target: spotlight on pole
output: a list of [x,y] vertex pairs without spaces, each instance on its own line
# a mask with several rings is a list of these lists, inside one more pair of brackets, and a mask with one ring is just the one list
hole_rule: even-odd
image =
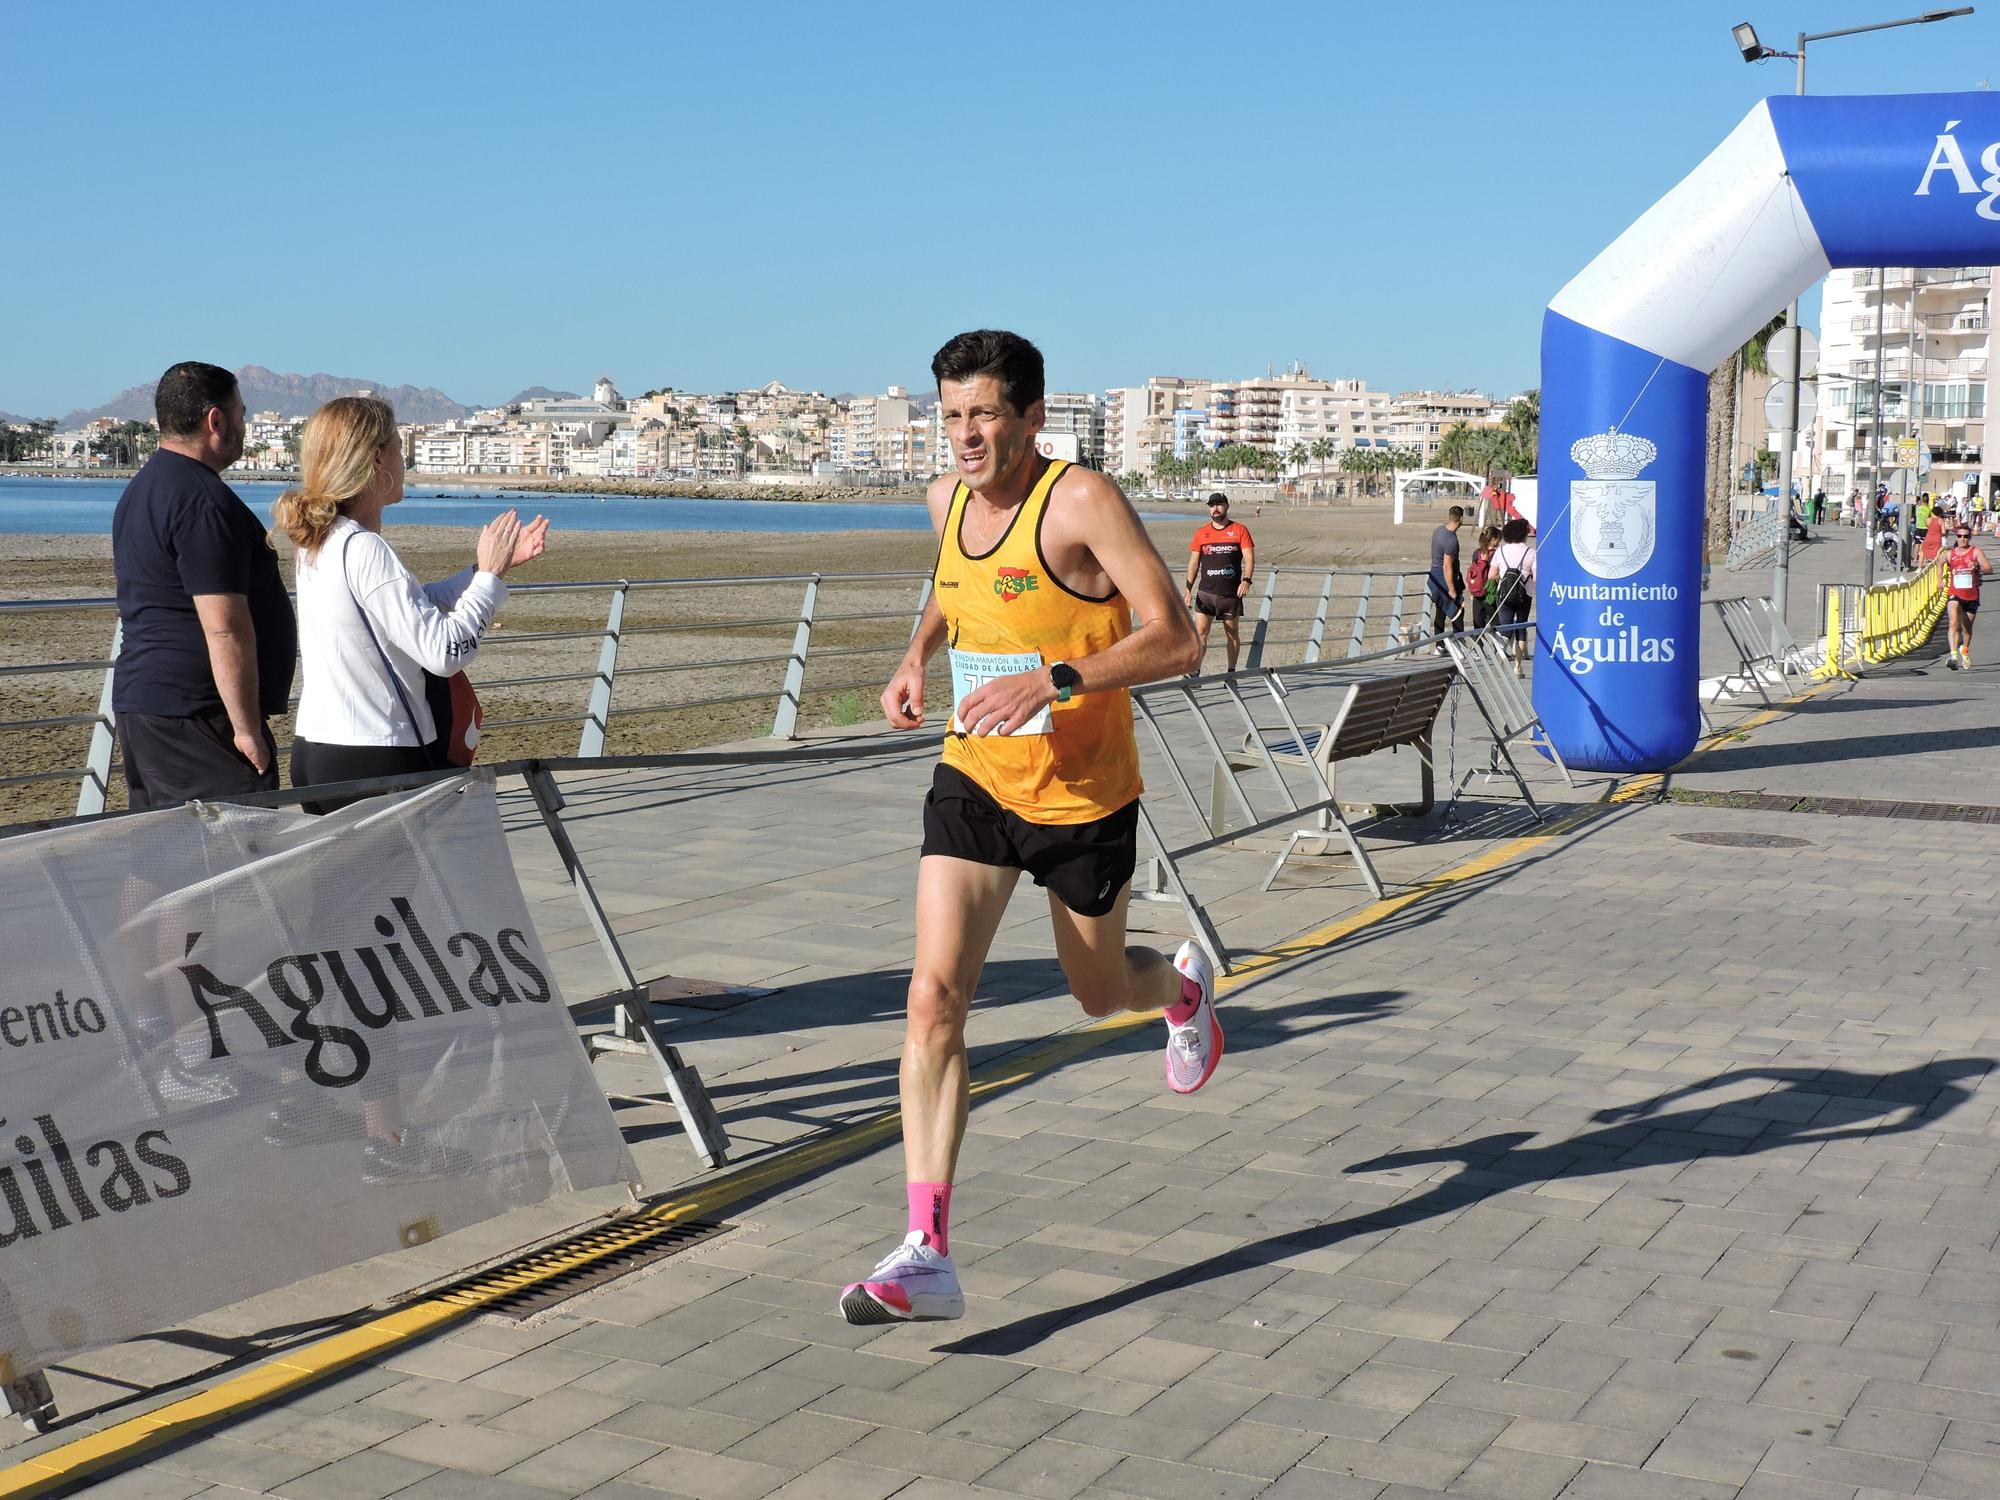
[[1769,54],[1769,50],[1760,43],[1753,24],[1745,21],[1732,28],[1734,38],[1746,62],[1757,62]]

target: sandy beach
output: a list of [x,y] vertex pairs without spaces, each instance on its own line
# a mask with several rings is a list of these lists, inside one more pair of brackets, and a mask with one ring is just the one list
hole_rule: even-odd
[[[493,728],[482,747],[482,759],[574,754],[587,682],[520,681],[594,669],[611,589],[538,590],[517,585],[888,572],[928,573],[936,540],[924,532],[748,533],[634,531],[554,534],[546,557],[509,577],[517,586],[472,673],[482,694],[489,720],[571,716],[564,720]],[[783,673],[782,661],[733,664],[788,653],[804,582],[635,588],[628,599],[609,751],[652,753],[767,732]],[[910,631],[921,579],[823,582],[803,719],[812,723],[864,722],[877,714],[875,699]],[[1436,512],[1422,507],[1397,529],[1386,501],[1334,508],[1247,504],[1238,516],[1257,537],[1259,567],[1422,567]],[[109,598],[114,590],[108,536],[16,535],[0,538],[0,600]],[[0,663],[101,660],[116,618],[104,608],[9,616],[0,637]],[[0,677],[0,719],[45,718],[94,712],[102,673]],[[86,724],[0,732],[0,776],[82,764],[90,733]],[[471,531],[391,524],[385,533],[420,578],[444,576],[472,560]],[[76,782],[65,779],[0,788],[0,823],[65,814],[74,810]],[[1152,501],[1148,510],[1185,510],[1185,520],[1148,522],[1148,529],[1176,576],[1184,568],[1191,536],[1206,515],[1192,504]],[[575,640],[518,640],[509,637],[565,631],[591,632]],[[883,620],[836,620],[829,616],[886,613]],[[281,745],[291,737],[288,721],[274,726]],[[733,705],[708,700],[754,694]]]

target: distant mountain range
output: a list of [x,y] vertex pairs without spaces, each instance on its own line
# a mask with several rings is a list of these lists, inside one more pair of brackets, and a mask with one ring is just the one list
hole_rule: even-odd
[[[367,390],[392,404],[401,420],[411,422],[438,422],[468,416],[477,408],[458,401],[436,389],[388,384],[382,381],[317,373],[309,375],[275,372],[261,366],[247,365],[235,371],[249,412],[274,411],[286,416],[305,416],[331,398]],[[59,429],[67,431],[102,416],[118,420],[153,420],[156,380],[126,389],[104,405],[71,411],[59,420]],[[503,405],[534,399],[574,399],[575,393],[534,386],[498,404]],[[0,421],[20,420],[0,412]]]

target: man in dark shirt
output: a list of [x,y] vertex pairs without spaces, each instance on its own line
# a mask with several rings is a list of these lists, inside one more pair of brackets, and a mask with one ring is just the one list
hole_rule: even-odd
[[265,528],[220,476],[243,452],[246,409],[233,374],[214,365],[186,361],[165,372],[155,395],[161,446],[126,488],[114,512],[112,537],[122,635],[112,692],[131,807],[141,809],[277,789],[276,747],[266,719],[287,709],[296,653],[296,621]]
[[[1460,566],[1458,532],[1464,520],[1464,507],[1454,505],[1449,509],[1445,523],[1436,529],[1432,534],[1428,583],[1433,613],[1433,635],[1443,635],[1447,628],[1462,630],[1465,599],[1464,576]],[[1432,649],[1441,654],[1444,648],[1440,643]]]

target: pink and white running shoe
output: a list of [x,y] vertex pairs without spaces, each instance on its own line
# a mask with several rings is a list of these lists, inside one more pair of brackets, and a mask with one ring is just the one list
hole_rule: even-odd
[[840,1296],[839,1309],[848,1324],[865,1325],[904,1320],[944,1320],[960,1318],[964,1311],[964,1299],[952,1260],[931,1247],[921,1231],[913,1230],[897,1248],[881,1260],[867,1280],[847,1286]]
[[1168,1036],[1165,1049],[1165,1075],[1171,1090],[1184,1094],[1195,1092],[1209,1080],[1224,1052],[1224,1037],[1213,1006],[1214,980],[1209,957],[1196,941],[1192,940],[1183,943],[1174,957],[1174,968],[1199,991],[1192,1013],[1179,1023],[1167,1014]]

